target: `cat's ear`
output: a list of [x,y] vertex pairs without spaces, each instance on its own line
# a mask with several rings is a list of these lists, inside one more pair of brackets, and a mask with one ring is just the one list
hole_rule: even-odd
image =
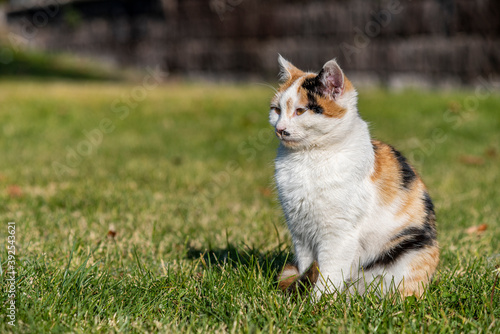
[[328,96],[336,99],[343,94],[344,90],[344,75],[341,69],[334,58],[325,64],[320,72],[317,77],[319,85],[319,90],[322,95]]
[[291,63],[285,59],[280,55],[279,54],[278,61],[278,62],[280,66],[280,72],[279,77],[281,82],[285,82],[289,80],[293,77],[295,76],[299,76],[302,72]]

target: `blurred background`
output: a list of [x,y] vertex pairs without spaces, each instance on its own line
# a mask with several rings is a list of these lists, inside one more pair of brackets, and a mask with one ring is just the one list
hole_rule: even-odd
[[313,1],[197,0],[12,0],[0,2],[0,67],[0,74],[17,76],[30,72],[46,72],[49,67],[45,64],[41,69],[18,53],[27,49],[52,54],[71,54],[83,59],[89,59],[114,68],[160,68],[172,76],[214,80],[277,80],[277,53],[281,54],[299,67],[317,71],[328,59],[335,58],[355,82],[393,87],[412,85],[437,86],[453,86],[481,84],[480,80],[495,81],[500,75],[500,2],[496,0],[376,0],[372,1],[320,0]]

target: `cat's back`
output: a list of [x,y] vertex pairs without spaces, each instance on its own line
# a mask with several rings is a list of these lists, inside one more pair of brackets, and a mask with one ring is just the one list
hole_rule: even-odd
[[[425,184],[414,168],[402,154],[392,146],[377,140],[371,140],[374,154],[373,168],[370,176],[370,180],[374,185],[377,192],[378,204],[382,207],[390,206],[391,207],[399,207],[402,211],[409,210],[412,202],[425,202],[425,198],[429,197]],[[426,210],[417,210],[421,212]]]
[[372,172],[370,176],[370,181],[373,185],[375,190],[375,203],[370,219],[366,223],[362,234],[367,246],[367,253],[374,253],[374,249],[387,248],[385,247],[409,250],[432,246],[437,246],[434,206],[424,183],[418,174],[403,155],[393,147],[380,141],[372,140],[375,159]]

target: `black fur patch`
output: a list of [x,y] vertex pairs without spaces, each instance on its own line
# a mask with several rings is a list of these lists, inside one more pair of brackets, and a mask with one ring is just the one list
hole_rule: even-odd
[[321,114],[323,113],[323,109],[317,102],[315,94],[309,91],[307,93],[308,103],[306,107],[316,113]]
[[434,206],[432,201],[428,193],[426,192],[424,192],[424,198],[425,209],[428,214],[430,213],[434,214]]
[[403,255],[410,251],[421,249],[425,247],[433,245],[436,237],[434,229],[430,230],[424,226],[423,228],[417,227],[410,227],[404,230],[396,236],[393,240],[402,239],[399,243],[380,255],[372,261],[362,266],[365,271],[378,266],[389,266],[395,262]]
[[402,181],[402,186],[407,189],[409,188],[409,187],[416,178],[416,174],[412,168],[408,163],[405,157],[398,151],[392,147],[391,148],[394,155],[397,159],[399,164],[399,168],[401,173]]
[[302,88],[303,88],[309,92],[311,92],[315,94],[321,94],[320,89],[321,83],[319,79],[322,74],[323,70],[323,69],[314,77],[308,78],[304,80],[302,84]]
[[317,76],[310,78],[305,79],[302,84],[302,88],[304,88],[307,92],[308,103],[306,107],[314,112],[318,114],[322,114],[324,110],[317,102],[317,96],[321,95],[320,92],[320,87],[321,83],[319,81],[319,73]]
[[425,207],[425,210],[426,214],[424,224],[423,223],[424,228],[428,234],[432,235],[435,240],[437,236],[437,234],[435,224],[436,219],[433,202],[432,201],[428,193],[424,191],[423,199]]

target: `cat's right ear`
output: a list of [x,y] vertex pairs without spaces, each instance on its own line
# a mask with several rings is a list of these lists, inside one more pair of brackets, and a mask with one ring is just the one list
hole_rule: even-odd
[[278,61],[278,62],[280,66],[280,72],[279,76],[280,82],[285,82],[289,80],[293,77],[296,76],[300,76],[301,71],[298,69],[291,63],[285,59],[280,55],[279,54]]
[[334,58],[325,64],[320,72],[317,77],[319,81],[320,85],[319,89],[322,95],[333,97],[331,98],[336,99],[343,94],[344,90],[344,76],[343,72]]

